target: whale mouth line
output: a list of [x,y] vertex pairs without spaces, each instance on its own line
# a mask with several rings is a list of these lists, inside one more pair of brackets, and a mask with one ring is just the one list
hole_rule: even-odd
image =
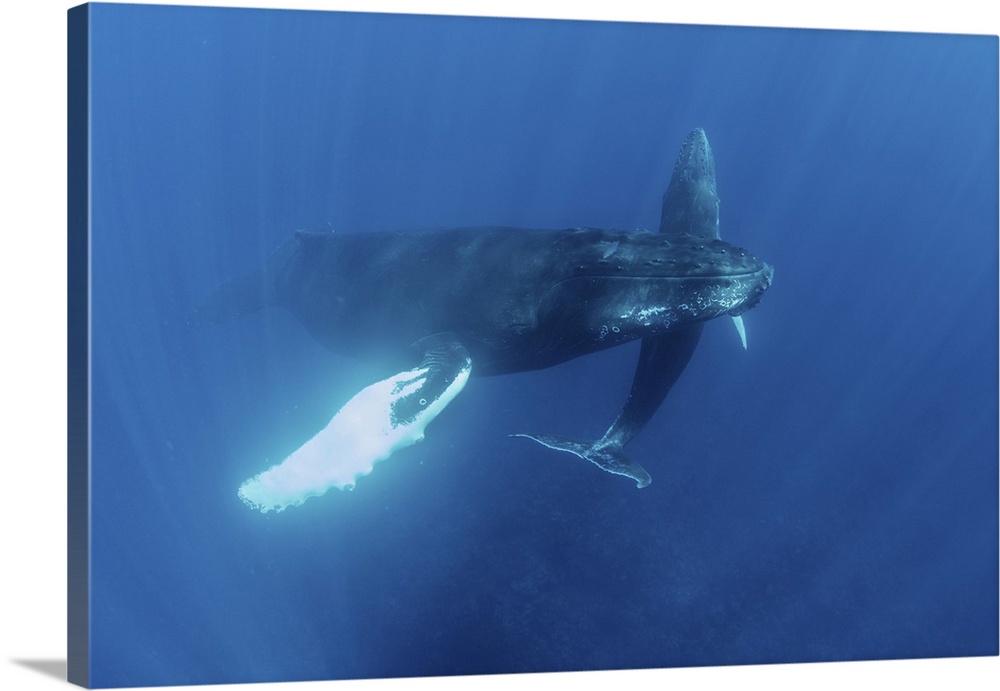
[[559,282],[563,282],[585,279],[602,280],[607,279],[627,281],[671,281],[676,282],[700,280],[744,279],[756,277],[766,274],[769,282],[773,269],[765,263],[757,268],[740,271],[729,272],[721,271],[709,273],[700,273],[696,272],[668,274],[640,274],[624,272],[620,273],[597,273],[572,277]]

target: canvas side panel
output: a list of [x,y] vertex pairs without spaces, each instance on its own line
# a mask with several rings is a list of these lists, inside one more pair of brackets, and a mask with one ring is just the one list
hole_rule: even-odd
[[67,434],[68,444],[68,558],[67,678],[70,683],[89,687],[90,517],[89,493],[90,463],[90,434],[89,329],[90,297],[89,228],[90,212],[89,144],[89,5],[83,5],[68,10],[68,160],[67,194],[68,198],[68,264],[67,268],[68,288]]

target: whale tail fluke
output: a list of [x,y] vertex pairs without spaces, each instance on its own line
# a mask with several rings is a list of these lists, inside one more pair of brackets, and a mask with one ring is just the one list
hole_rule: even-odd
[[196,309],[188,314],[187,321],[192,326],[206,326],[219,324],[274,304],[270,287],[264,271],[260,270],[247,273],[224,282],[215,288]]
[[205,326],[216,325],[259,310],[279,304],[277,279],[287,268],[304,236],[316,235],[316,233],[307,234],[302,231],[297,231],[273,252],[262,269],[254,270],[232,278],[215,287],[196,309],[188,314],[187,323],[193,326]]
[[587,460],[609,473],[625,476],[635,480],[638,488],[647,487],[651,482],[651,478],[647,471],[625,453],[621,443],[604,439],[593,441],[583,441],[552,435],[513,434],[509,436],[531,439],[551,449],[568,452]]

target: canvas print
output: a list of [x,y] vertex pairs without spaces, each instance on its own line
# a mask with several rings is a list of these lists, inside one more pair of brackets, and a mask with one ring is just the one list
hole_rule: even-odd
[[458,675],[998,655],[998,188],[997,37],[113,4],[97,3],[70,10],[70,384],[70,680],[83,686],[108,687]]

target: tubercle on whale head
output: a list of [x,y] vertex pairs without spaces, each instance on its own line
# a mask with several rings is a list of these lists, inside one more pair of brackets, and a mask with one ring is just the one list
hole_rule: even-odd
[[757,306],[761,299],[772,283],[773,277],[773,267],[764,261],[762,270],[759,273],[760,279],[748,294],[746,299],[737,307],[727,312],[728,315],[734,317],[739,316]]

